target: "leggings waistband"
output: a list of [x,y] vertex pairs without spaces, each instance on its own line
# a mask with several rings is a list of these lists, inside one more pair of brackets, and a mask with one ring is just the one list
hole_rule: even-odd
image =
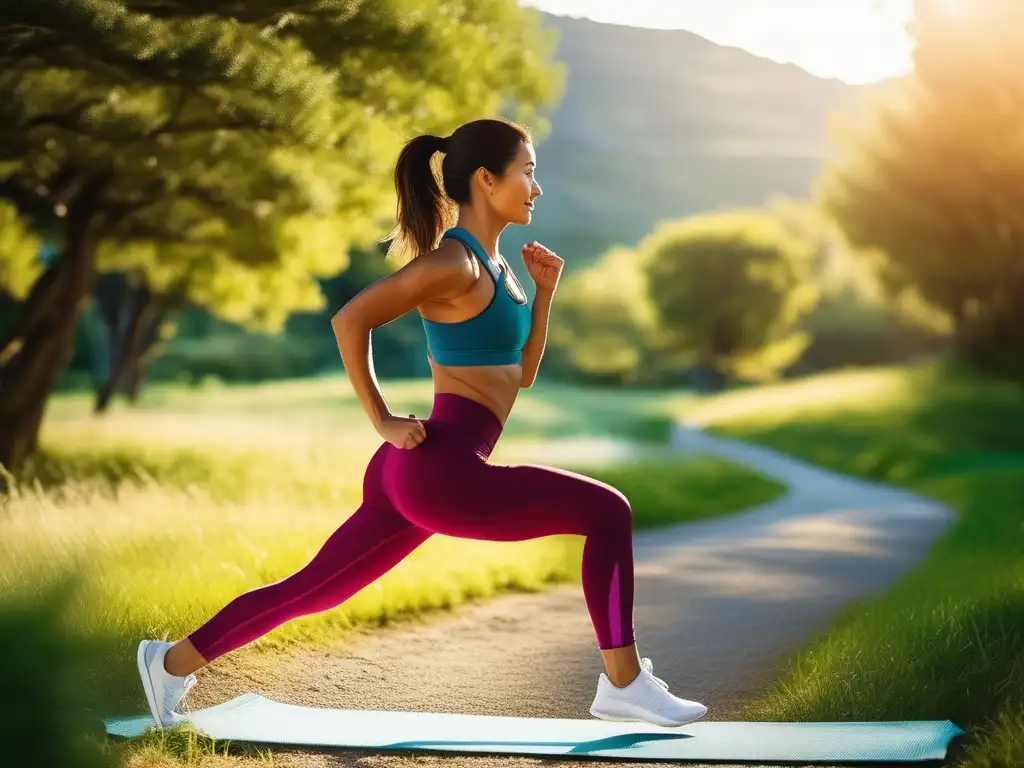
[[444,422],[458,425],[460,435],[481,447],[485,447],[487,455],[492,451],[504,428],[498,416],[484,405],[467,397],[452,393],[435,393],[432,409],[427,422]]

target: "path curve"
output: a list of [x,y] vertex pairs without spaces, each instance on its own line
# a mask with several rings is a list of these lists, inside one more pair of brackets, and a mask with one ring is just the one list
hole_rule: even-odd
[[[708,721],[734,720],[741,701],[756,696],[778,676],[777,663],[831,622],[836,613],[850,602],[885,588],[920,559],[953,518],[945,506],[901,490],[831,472],[774,451],[676,425],[669,443],[678,452],[716,455],[747,466],[786,483],[789,491],[773,502],[722,518],[636,533],[636,624],[641,653],[654,659],[655,671],[680,695],[709,705]],[[560,586],[543,593],[502,596],[386,628],[354,632],[332,647],[261,655],[244,647],[200,672],[200,683],[188,698],[193,709],[209,706],[251,690],[288,703],[346,708],[435,711],[522,716],[586,718],[601,665],[579,586]],[[316,768],[342,765],[405,768],[443,761],[445,768],[513,768],[542,762],[539,758],[376,753],[351,750],[318,752],[275,750],[276,765]],[[560,767],[593,767],[593,762],[559,760]]]

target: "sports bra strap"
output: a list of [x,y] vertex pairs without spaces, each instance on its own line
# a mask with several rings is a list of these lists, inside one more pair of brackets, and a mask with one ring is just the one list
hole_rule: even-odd
[[500,276],[499,267],[489,258],[479,242],[471,233],[461,227],[453,227],[443,234],[441,239],[453,238],[458,240],[469,249],[471,253],[475,254],[484,265],[496,286]]

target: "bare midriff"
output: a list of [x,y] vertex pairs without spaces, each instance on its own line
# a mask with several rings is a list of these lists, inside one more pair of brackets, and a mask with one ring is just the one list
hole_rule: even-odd
[[514,404],[521,386],[522,366],[518,364],[495,366],[444,366],[437,363],[431,357],[430,362],[435,392],[456,394],[473,400],[483,405],[493,412],[504,426]]

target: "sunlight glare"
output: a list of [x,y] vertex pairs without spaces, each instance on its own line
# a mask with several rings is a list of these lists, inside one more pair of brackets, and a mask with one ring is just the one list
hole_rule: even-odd
[[[525,4],[556,14],[589,18],[599,22],[663,29],[685,29],[722,45],[741,47],[756,55],[780,62],[791,62],[820,77],[835,77],[850,83],[861,83],[904,74],[911,69],[913,44],[904,27],[913,15],[913,0],[788,0],[784,4],[773,0],[716,0],[713,4],[703,0],[633,0],[629,4],[615,0],[520,0]],[[965,6],[970,0],[939,0],[957,6]]]
[[963,19],[968,15],[972,0],[933,0],[940,11],[951,18],[959,19]]

